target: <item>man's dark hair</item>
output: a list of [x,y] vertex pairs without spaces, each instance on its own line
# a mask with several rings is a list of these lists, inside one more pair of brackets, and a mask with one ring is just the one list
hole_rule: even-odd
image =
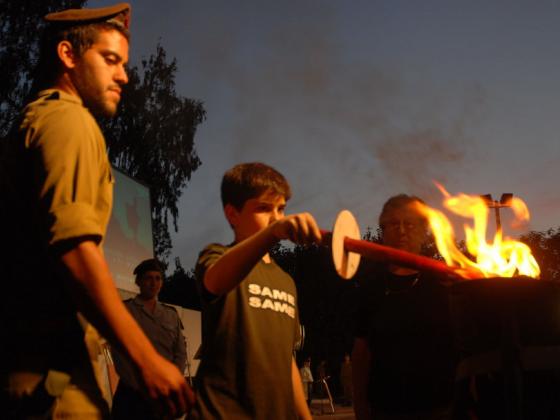
[[86,24],[75,24],[77,23],[65,24],[60,23],[52,24],[47,24],[40,42],[39,59],[35,71],[34,93],[51,85],[56,79],[59,73],[61,64],[60,64],[57,53],[57,46],[62,41],[68,41],[72,46],[73,50],[77,57],[81,57],[97,40],[100,33],[106,31],[117,30],[129,41],[130,35],[128,29],[115,22],[100,21]]
[[226,172],[223,177],[221,187],[221,197],[223,206],[230,204],[240,211],[247,200],[258,197],[267,192],[284,197],[287,201],[291,196],[291,190],[287,181],[283,175],[273,168],[265,164],[257,162],[238,164]]
[[146,272],[151,271],[157,271],[163,274],[163,268],[160,262],[156,259],[148,259],[143,261],[134,269],[133,273],[136,277],[137,280],[141,278]]
[[383,206],[381,213],[379,217],[379,225],[381,229],[383,229],[382,220],[385,215],[389,212],[397,208],[401,208],[413,203],[417,202],[425,205],[425,202],[417,196],[404,194],[399,194],[389,198]]

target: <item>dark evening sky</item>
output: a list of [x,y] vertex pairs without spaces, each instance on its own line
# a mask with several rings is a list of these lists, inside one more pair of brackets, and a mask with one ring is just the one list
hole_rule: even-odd
[[[555,1],[337,1],[227,1],[133,0],[131,60],[132,64],[154,52],[158,39],[171,57],[178,58],[177,90],[181,95],[202,100],[209,116],[196,134],[196,146],[202,162],[182,196],[178,234],[174,235],[174,256],[180,256],[184,267],[192,267],[198,251],[208,242],[229,242],[233,238],[221,211],[219,185],[223,172],[236,163],[259,160],[271,164],[285,174],[293,186],[294,195],[288,207],[289,212],[311,211],[323,228],[329,229],[338,211],[346,207],[354,213],[363,229],[375,225],[381,206],[388,196],[403,192],[420,195],[432,206],[440,207],[441,195],[431,180],[442,182],[451,193],[492,194],[496,198],[508,191],[525,200],[533,215],[528,229],[542,230],[560,225],[560,117],[560,3]],[[98,0],[87,3],[91,8],[109,4]],[[507,228],[506,233],[516,237],[520,232]]]

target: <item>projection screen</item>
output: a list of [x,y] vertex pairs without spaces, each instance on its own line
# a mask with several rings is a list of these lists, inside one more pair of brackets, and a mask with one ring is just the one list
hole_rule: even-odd
[[112,213],[103,247],[104,253],[116,284],[117,288],[137,293],[138,289],[134,282],[133,269],[144,259],[153,258],[154,252],[153,248],[150,194],[149,188],[113,167],[113,174],[115,178],[113,205]]

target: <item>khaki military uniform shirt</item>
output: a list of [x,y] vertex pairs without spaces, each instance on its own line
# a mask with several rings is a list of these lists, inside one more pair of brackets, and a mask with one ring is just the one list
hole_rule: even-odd
[[[124,301],[126,307],[155,347],[159,354],[176,365],[181,372],[184,372],[186,361],[186,345],[184,336],[182,332],[183,327],[176,309],[171,306],[157,302],[153,313],[144,307],[143,301],[138,297]],[[118,352],[114,351],[114,356],[117,372],[122,380],[130,386],[139,390],[139,380],[129,361]]]
[[2,212],[5,238],[10,244],[4,255],[7,271],[6,303],[3,307],[2,329],[5,333],[4,343],[10,343],[6,357],[1,358],[8,370],[46,371],[54,366],[57,370],[72,371],[84,358],[83,330],[76,319],[76,309],[69,297],[54,265],[52,248],[70,239],[88,237],[101,245],[111,213],[113,180],[103,135],[94,118],[79,98],[54,89],[39,92],[37,99],[26,106],[22,114],[18,132],[9,138],[4,146],[2,176],[5,180],[0,191],[4,200]]
[[36,179],[39,199],[48,215],[48,243],[52,244],[64,240],[89,235],[97,237],[100,243],[104,235],[110,218],[112,202],[113,180],[107,155],[104,138],[94,118],[84,106],[79,98],[57,90],[52,89],[40,92],[39,99],[26,108],[25,117],[21,126],[25,131],[25,147],[32,153],[40,154],[36,170],[45,172],[43,179]]

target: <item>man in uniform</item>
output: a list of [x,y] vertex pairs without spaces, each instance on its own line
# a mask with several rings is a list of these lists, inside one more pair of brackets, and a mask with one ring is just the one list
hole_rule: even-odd
[[[125,305],[159,353],[174,364],[182,373],[185,369],[186,357],[186,350],[185,339],[182,332],[182,323],[175,308],[171,306],[160,303],[158,297],[163,281],[163,271],[159,262],[155,259],[149,259],[141,262],[135,269],[133,273],[140,292],[135,298],[126,300]],[[139,392],[140,386],[138,379],[127,358],[123,357],[120,352],[114,351],[115,364],[120,378],[118,386],[113,399],[112,414],[113,420],[121,419],[126,420],[131,418],[148,420],[156,418],[151,411],[148,403],[143,395]]]
[[163,414],[180,415],[194,399],[181,371],[159,354],[120,300],[101,248],[112,206],[113,179],[103,136],[93,116],[112,116],[116,111],[122,87],[127,81],[129,4],[122,3],[115,6],[97,9],[72,9],[46,15],[47,27],[42,39],[38,73],[38,94],[26,107],[7,140],[2,142],[0,173],[0,218],[2,225],[4,251],[0,253],[4,288],[0,316],[1,343],[0,348],[0,410],[3,418],[108,418],[108,405],[102,397],[95,366],[100,353],[95,327],[117,348],[131,360],[146,392]]

